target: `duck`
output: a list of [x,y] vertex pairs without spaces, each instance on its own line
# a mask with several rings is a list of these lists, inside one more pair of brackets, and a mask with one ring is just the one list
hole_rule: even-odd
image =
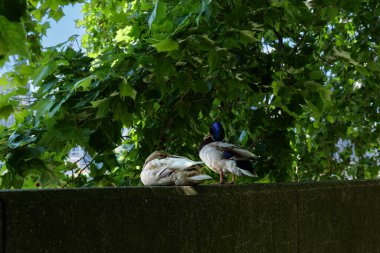
[[236,183],[236,176],[242,176],[257,177],[253,167],[250,161],[255,160],[257,157],[253,153],[238,146],[224,141],[225,135],[224,129],[221,123],[215,120],[211,125],[209,134],[203,140],[199,148],[199,156],[204,163],[213,171],[219,174],[219,184],[224,184],[224,175],[232,174],[232,184]]
[[154,151],[145,161],[140,177],[142,182],[146,186],[190,186],[197,185],[201,183],[206,180],[213,179],[208,175],[202,174],[201,169],[203,162],[201,161],[194,161],[182,156],[171,155],[163,151]]

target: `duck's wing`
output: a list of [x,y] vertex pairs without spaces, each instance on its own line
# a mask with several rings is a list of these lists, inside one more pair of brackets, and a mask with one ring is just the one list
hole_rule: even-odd
[[192,167],[196,165],[203,164],[203,162],[201,161],[194,161],[184,157],[176,156],[169,156],[169,157],[162,159],[159,160],[161,164],[163,164],[169,168],[173,169],[177,169],[182,170]]
[[160,169],[160,170],[157,174],[158,177],[161,178],[167,177],[171,175],[175,170],[165,167],[165,168]]
[[178,162],[182,164],[187,164],[189,168],[190,167],[194,165],[198,165],[203,164],[205,163],[202,161],[195,161],[190,159],[186,157],[174,155],[169,155],[168,158],[173,158],[173,162],[175,159],[175,163],[173,163],[173,166]]
[[163,151],[155,151],[147,157],[145,161],[144,166],[151,161],[155,159],[161,159],[165,158],[169,156],[170,155]]
[[254,154],[247,150],[243,149],[236,145],[226,142],[214,142],[209,144],[207,144],[215,148],[221,152],[222,152],[222,156],[224,159],[237,160],[235,161],[242,160],[252,160],[257,157]]
[[195,161],[185,158],[186,157],[174,156],[170,155],[165,158],[161,159],[154,159],[150,161],[150,163],[154,163],[154,167],[159,170],[156,175],[160,177],[161,178],[167,177],[169,176],[174,172],[178,170],[190,171],[195,169],[199,169],[199,164],[203,164],[203,162],[201,161]]

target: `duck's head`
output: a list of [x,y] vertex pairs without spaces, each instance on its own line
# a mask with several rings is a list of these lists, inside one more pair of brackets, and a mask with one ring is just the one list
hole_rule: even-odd
[[224,129],[221,123],[216,121],[212,123],[210,129],[210,135],[213,141],[223,141],[225,134]]
[[224,129],[220,122],[216,122],[218,121],[212,123],[210,128],[210,132],[203,140],[198,150],[199,151],[206,145],[215,141],[223,141],[223,140],[225,136]]

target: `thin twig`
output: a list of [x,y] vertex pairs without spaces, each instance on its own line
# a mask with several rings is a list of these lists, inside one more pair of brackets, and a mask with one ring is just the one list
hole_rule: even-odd
[[273,26],[273,30],[275,34],[279,41],[279,45],[282,49],[283,48],[285,47],[283,43],[283,38],[279,32],[278,33],[274,27]]
[[83,168],[79,171],[78,176],[81,175],[82,172],[90,166],[93,161],[97,158],[97,155],[95,155],[93,159],[92,157],[92,160]]
[[[71,181],[66,182],[61,188],[62,188],[66,187],[69,183],[74,181],[75,177],[74,179],[74,166],[71,166]],[[74,164],[76,165],[77,163],[85,158],[88,153],[89,152],[85,152],[83,156],[73,163]],[[67,157],[69,157],[68,154]]]
[[77,44],[78,49],[81,50],[81,46],[79,44],[78,40],[78,36],[75,36],[75,40]]

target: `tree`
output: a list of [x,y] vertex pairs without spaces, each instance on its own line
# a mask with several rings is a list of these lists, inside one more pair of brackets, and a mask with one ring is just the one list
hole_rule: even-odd
[[[255,152],[261,158],[255,163],[260,182],[279,182],[328,179],[375,178],[379,170],[376,151],[379,143],[377,87],[380,69],[378,63],[380,18],[380,5],[375,1],[291,1],[287,0],[275,1],[175,1],[168,0],[144,1],[104,1],[92,0],[84,4],[85,19],[79,22],[87,31],[83,41],[85,52],[76,52],[72,48],[61,46],[41,51],[35,48],[27,48],[28,54],[9,52],[20,56],[15,71],[4,76],[2,81],[12,83],[13,91],[1,98],[1,116],[6,117],[11,113],[16,114],[17,122],[12,128],[2,128],[0,139],[4,144],[0,151],[0,160],[4,160],[2,187],[29,187],[38,182],[47,187],[121,185],[136,184],[143,160],[154,150],[160,149],[198,159],[197,147],[208,130],[209,123],[217,119],[225,125],[228,139]],[[27,11],[21,15],[34,22],[35,26],[26,28],[27,34],[34,33],[40,36],[43,32],[35,13],[58,10],[65,2],[50,1],[50,5],[38,5],[36,1],[27,1]],[[88,166],[89,176],[83,176],[84,170],[64,163],[67,152],[76,145],[82,146],[93,157]],[[31,106],[22,106],[15,96],[20,94],[28,80],[40,89],[31,95],[34,101]],[[121,145],[125,148],[117,156],[114,149]],[[68,176],[68,171],[77,172],[78,176]],[[122,128],[128,129],[127,134],[123,137]],[[342,150],[341,142],[350,147]],[[253,181],[241,177],[240,182]],[[354,149],[355,159],[351,156]]]

